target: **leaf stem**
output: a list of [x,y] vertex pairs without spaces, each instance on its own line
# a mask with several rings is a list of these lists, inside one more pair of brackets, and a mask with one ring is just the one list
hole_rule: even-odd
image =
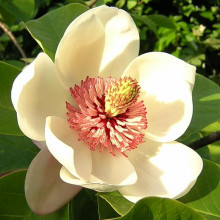
[[198,140],[187,145],[190,147],[195,150],[203,147],[213,143],[219,140],[220,140],[220,131],[216,131],[218,132],[214,132],[209,135]]
[[11,31],[7,28],[5,24],[0,21],[0,27],[10,38],[20,53],[22,57],[23,58],[27,58],[26,54],[25,53],[14,36]]

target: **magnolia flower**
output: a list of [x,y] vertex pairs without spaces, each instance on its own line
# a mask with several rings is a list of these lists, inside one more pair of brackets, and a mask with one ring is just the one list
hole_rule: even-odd
[[192,92],[195,76],[195,67],[169,54],[158,52],[146,53],[138,57],[139,47],[139,35],[136,27],[130,15],[124,11],[113,7],[102,6],[90,10],[75,19],[67,28],[57,48],[54,62],[44,53],[40,53],[35,60],[22,71],[15,80],[12,89],[12,101],[17,114],[18,123],[23,133],[41,146],[41,150],[31,163],[26,175],[25,188],[26,199],[31,209],[38,214],[45,214],[55,211],[70,200],[83,187],[99,191],[112,191],[117,190],[130,201],[135,202],[144,197],[153,196],[172,198],[179,198],[188,192],[194,184],[202,168],[202,160],[198,154],[183,144],[174,141],[184,133],[191,120],[193,108],[192,101]]

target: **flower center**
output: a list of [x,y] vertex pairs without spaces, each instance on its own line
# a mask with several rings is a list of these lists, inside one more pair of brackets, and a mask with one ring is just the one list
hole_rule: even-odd
[[140,131],[147,128],[146,110],[143,101],[137,101],[140,92],[140,88],[136,80],[135,80],[130,77],[119,78],[118,80],[110,77],[106,79],[100,77],[92,78],[87,77],[85,81],[81,81],[81,86],[75,85],[74,88],[70,88],[70,92],[78,107],[78,109],[66,101],[66,105],[68,120],[71,129],[78,130],[79,137],[79,141],[85,141],[91,150],[98,148],[101,153],[105,147],[113,155],[115,155],[115,151],[118,151],[125,155],[125,151],[135,149],[139,143],[143,143],[144,134]]

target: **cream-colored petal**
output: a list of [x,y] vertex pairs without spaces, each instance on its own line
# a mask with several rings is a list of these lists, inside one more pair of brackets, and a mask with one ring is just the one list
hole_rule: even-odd
[[60,176],[63,181],[70,184],[77,185],[100,192],[109,192],[117,190],[124,186],[126,186],[132,184],[132,182],[128,183],[130,182],[124,183],[126,182],[119,184],[111,184],[101,181],[92,175],[91,176],[90,181],[87,182],[80,179],[71,174],[65,167],[62,167],[60,171]]
[[64,182],[60,179],[59,173],[61,166],[57,161],[50,153],[46,148],[40,151],[36,157],[33,160],[29,168],[26,176],[25,185],[25,194],[29,207],[36,213],[42,215],[54,212],[71,200],[82,188],[79,186],[75,186],[68,184]]
[[148,128],[144,132],[146,137],[156,141],[162,142],[166,142],[175,140],[183,134],[186,130],[191,122],[193,111],[192,95],[190,87],[185,83],[175,83],[177,84],[167,83],[165,85],[162,81],[158,82],[150,89],[147,88],[148,92],[142,92],[140,98],[140,99],[144,100],[144,103],[147,110],[147,114]]
[[17,112],[19,126],[26,136],[32,139],[39,141],[45,140],[44,136],[45,124],[46,117],[49,115],[53,115],[64,116],[66,111],[65,105],[65,101],[71,101],[71,96],[69,92],[64,90],[56,79],[55,68],[53,63],[48,56],[44,53],[40,53],[34,61],[29,65],[18,75],[13,84],[12,89],[11,96],[14,107]]
[[[173,141],[182,135],[190,124],[192,116],[193,110],[191,86],[193,85],[193,77],[195,73],[195,68],[188,64],[168,54],[163,53],[149,53],[136,58],[123,74],[126,76],[130,76],[137,79],[141,88],[140,98],[144,101],[147,113],[148,128],[144,132],[147,138],[158,141],[163,142]],[[163,59],[160,63],[159,59],[153,59],[156,54],[162,54],[161,58],[168,56],[172,61],[172,57],[174,62],[166,63]],[[151,61],[150,54],[153,57]],[[185,76],[183,69],[186,71]],[[187,81],[184,77],[188,79]]]
[[118,152],[114,152],[116,153],[115,157],[106,150],[102,150],[104,151],[100,153],[99,151],[92,152],[92,173],[93,177],[90,180],[90,182],[97,182],[106,183],[112,185],[128,185],[133,184],[137,181],[137,177],[136,172],[134,168],[130,162],[127,157]]
[[71,174],[64,166],[61,170],[60,174],[62,179],[66,182],[71,184],[80,185],[87,188],[93,189],[97,191],[113,191],[124,186],[133,184],[137,181],[137,177],[136,172],[134,168],[128,159],[123,155],[117,152],[116,151],[116,156],[112,156],[106,149],[102,152],[96,151],[92,152],[92,173],[89,180],[85,181]]
[[172,81],[174,84],[176,80],[186,81],[193,89],[195,78],[196,67],[187,63],[184,61],[172,55],[162,52],[149,52],[138,57],[130,63],[130,64],[125,71],[123,75],[129,75],[135,78],[140,82],[148,81],[149,79],[152,83],[154,81],[152,80],[163,79],[165,83],[171,81]]
[[105,43],[100,68],[99,70],[102,77],[110,76],[115,77],[121,77],[121,76],[125,69],[128,65],[134,58],[138,56],[139,50],[139,34],[135,24],[133,20],[129,14],[125,11],[117,8],[111,7],[102,6],[95,9],[95,13],[103,24],[105,31]]
[[192,187],[200,173],[202,169],[203,165],[201,157],[194,151],[186,146],[182,144],[177,142],[163,143],[155,142],[150,140],[146,140],[146,142],[138,147],[136,150],[129,152],[128,157],[131,162],[135,168],[138,176],[138,179],[135,185],[125,187],[119,190],[126,198],[133,202],[135,202],[145,197],[154,196],[170,198],[178,198],[182,196],[188,192]]
[[64,86],[68,88],[80,83],[80,81],[85,79],[86,76],[95,77],[100,74],[103,76],[120,76],[129,63],[138,55],[139,47],[139,35],[136,27],[130,15],[126,12],[113,7],[100,6],[84,13],[75,19],[68,27],[58,46],[55,58],[55,62],[57,69],[58,77]]
[[57,75],[60,81],[65,88],[69,88],[74,86],[76,84],[80,84],[80,80],[85,80],[86,76],[95,77],[98,75],[100,62],[101,62],[103,50],[105,42],[105,37],[104,30],[103,26],[98,17],[94,14],[89,13],[85,12],[80,16],[75,19],[70,25],[66,31],[58,46],[55,57],[55,63],[57,71]]
[[81,141],[78,141],[78,136],[77,132],[70,128],[67,120],[60,118],[51,116],[46,119],[46,126],[45,133],[46,141],[48,148],[51,153],[62,165],[66,167],[70,173],[78,178],[82,179],[86,182],[90,177],[92,169],[92,162],[91,151],[85,142]]

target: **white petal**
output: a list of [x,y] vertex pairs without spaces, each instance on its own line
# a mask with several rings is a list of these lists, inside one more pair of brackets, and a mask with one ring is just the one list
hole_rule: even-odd
[[105,40],[104,29],[102,24],[95,14],[85,12],[80,16],[75,19],[70,25],[66,31],[58,46],[55,57],[55,63],[57,70],[57,75],[60,81],[64,87],[68,88],[72,87],[76,84],[79,84],[81,80],[85,80],[86,76],[95,77],[98,75],[99,70],[99,66],[101,61]]
[[68,88],[73,86],[75,84],[79,84],[81,80],[85,80],[86,76],[95,77],[100,73],[104,76],[120,76],[128,64],[138,55],[139,47],[139,35],[136,27],[132,19],[128,13],[122,10],[116,8],[104,6],[100,6],[84,13],[75,19],[68,27],[58,46],[55,58],[55,62],[58,72],[58,77],[64,86]]
[[201,171],[203,165],[202,160],[198,154],[194,151],[186,146],[178,142],[162,143],[147,140],[144,144],[140,145],[139,148],[129,153],[129,158],[136,170],[138,177],[137,183],[131,186],[125,187],[119,190],[126,198],[133,202],[135,202],[144,197],[154,196],[172,198],[178,198],[182,196],[188,192],[191,188],[195,182]]
[[87,188],[93,189],[97,191],[113,191],[122,187],[133,184],[137,181],[137,177],[136,172],[134,168],[128,159],[120,153],[116,153],[116,156],[112,156],[106,149],[102,152],[96,151],[92,152],[92,159],[93,157],[92,166],[92,174],[90,178],[87,182],[80,179],[71,174],[65,167],[62,168],[60,174],[62,179],[66,182],[71,184],[80,185]]
[[81,189],[81,187],[68,184],[64,182],[60,179],[59,173],[61,165],[57,161],[50,153],[47,149],[44,149],[39,152],[32,162],[29,168],[26,176],[25,185],[25,193],[28,204],[33,211],[38,214],[42,215],[54,212],[65,204],[73,198]]
[[139,34],[135,24],[133,20],[129,14],[125,11],[117,8],[110,7],[101,7],[97,8],[95,12],[98,17],[103,24],[105,31],[105,45],[103,53],[102,61],[100,67],[100,73],[102,77],[107,76],[117,77],[121,77],[121,76],[125,69],[128,65],[134,58],[138,56],[139,50]]
[[195,77],[196,67],[187,63],[184,61],[172,55],[162,52],[149,52],[138,57],[134,60],[130,64],[123,75],[128,75],[132,76],[138,80],[139,82],[149,80],[156,80],[160,78],[161,78],[166,81],[164,83],[171,81],[175,84],[175,80],[181,80],[186,82],[193,88],[194,83],[195,81]]
[[93,182],[93,183],[82,181],[84,180],[79,179],[73,175],[64,167],[62,167],[60,171],[60,176],[63,181],[70,184],[82,186],[82,187],[92,189],[96,191],[104,192],[108,192],[117,190],[120,186],[115,185],[111,185],[104,183],[100,182]]
[[[191,120],[193,111],[191,85],[192,87],[195,73],[195,68],[192,66],[170,55],[163,53],[150,53],[137,57],[125,71],[124,75],[133,77],[137,79],[140,85],[141,89],[140,99],[143,99],[147,112],[148,128],[144,131],[147,138],[158,141],[163,142],[173,141],[182,135],[189,125]],[[168,57],[167,61],[173,59],[174,62],[166,63],[164,58]],[[162,57],[161,61],[157,57]]]
[[45,124],[46,117],[49,115],[53,115],[64,116],[66,111],[65,106],[65,101],[71,100],[71,96],[69,92],[64,90],[58,82],[56,78],[55,69],[54,64],[46,54],[40,53],[34,61],[29,65],[18,75],[13,84],[11,95],[13,104],[17,114],[19,126],[26,136],[32,139],[39,141],[45,140],[44,136]]
[[78,134],[74,130],[69,127],[67,120],[61,118],[55,117],[48,117],[46,121],[46,129],[45,133],[46,141],[48,148],[51,153],[62,165],[66,167],[70,173],[78,178],[82,179],[86,182],[89,178],[91,173],[92,167],[92,162],[91,151],[88,147],[86,143],[82,141],[78,141]]
[[115,152],[117,156],[113,156],[106,150],[100,153],[99,151],[92,152],[92,167],[93,165],[92,173],[93,177],[90,180],[90,182],[97,181],[102,182],[113,185],[128,185],[133,184],[137,181],[137,177],[136,172],[134,168],[130,162],[127,157],[118,152]]

